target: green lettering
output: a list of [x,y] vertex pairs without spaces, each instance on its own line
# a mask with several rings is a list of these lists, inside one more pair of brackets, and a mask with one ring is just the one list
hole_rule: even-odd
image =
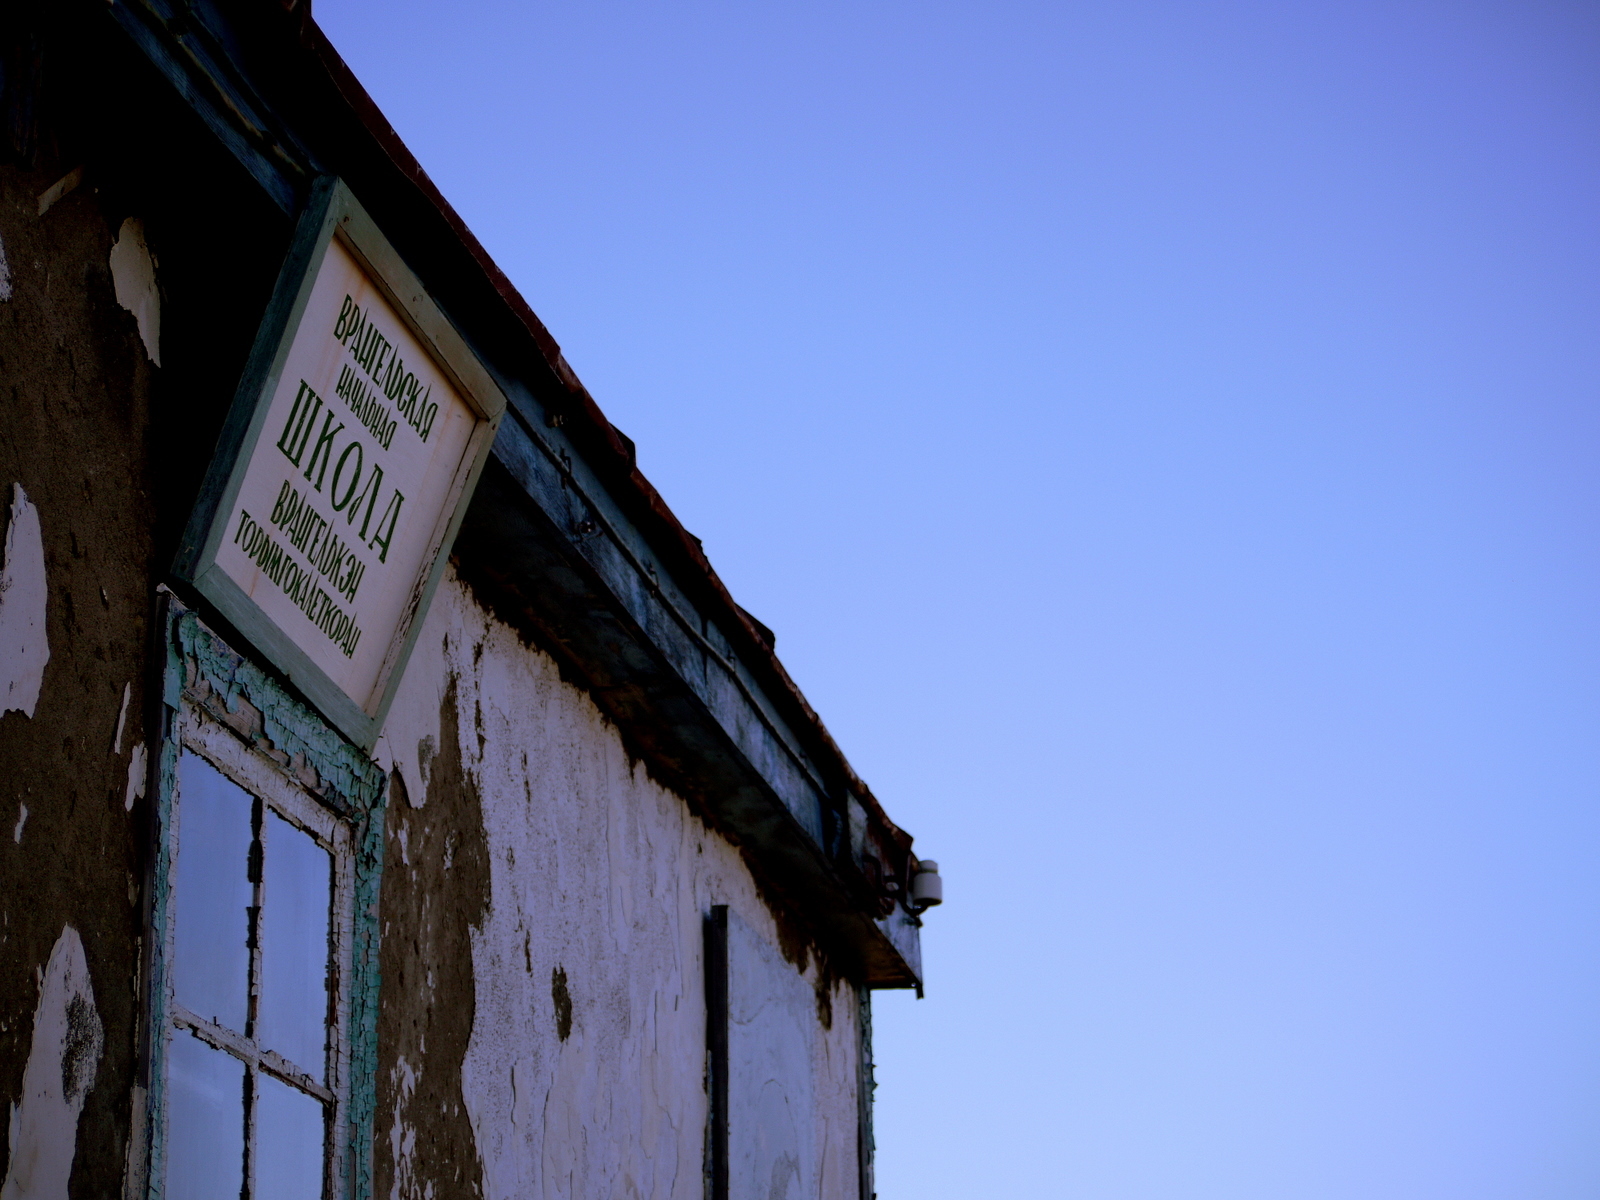
[[365,570],[364,563],[352,554],[348,560],[348,565],[343,579],[336,582],[336,587],[348,602],[353,603]]
[[344,297],[341,309],[334,328],[334,337],[338,340],[343,340],[347,322],[355,305],[352,297],[348,294]]
[[[311,459],[304,473],[305,478],[310,481],[315,470],[318,474],[313,486],[317,491],[321,492],[324,475],[330,459],[333,440],[345,427],[342,421],[337,428],[331,428],[335,414],[330,409],[325,418],[323,426],[312,452]],[[322,468],[318,471],[319,458]]]
[[275,525],[281,525],[284,508],[286,502],[293,491],[289,482],[285,480],[281,487],[279,495],[273,509],[271,519]]
[[[364,465],[364,449],[359,441],[353,440],[342,452],[334,469],[334,477],[330,495],[333,499],[333,508],[335,512],[343,511],[346,505],[350,503],[362,474]],[[342,499],[337,498],[341,477],[345,469],[346,463],[352,452],[356,454],[357,460],[347,488]]]
[[380,335],[378,339],[379,345],[374,363],[369,372],[375,382],[383,371],[384,363],[393,348],[389,342]]
[[371,547],[381,546],[380,555],[380,562],[386,562],[386,558],[396,527],[399,516],[405,497],[396,490],[389,503],[370,542],[366,543]]
[[277,444],[278,448],[298,467],[317,412],[321,408],[322,400],[302,379],[284,431]]
[[366,510],[360,535],[364,541],[384,475],[382,467],[375,463],[360,494],[356,495],[346,511],[347,524],[353,524],[357,513],[361,508],[364,499],[366,502]]
[[357,306],[347,322],[343,340],[353,348],[352,352],[358,355],[364,336],[367,323],[366,314]]

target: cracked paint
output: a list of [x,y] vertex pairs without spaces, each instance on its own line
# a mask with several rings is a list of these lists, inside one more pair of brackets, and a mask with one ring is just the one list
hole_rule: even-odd
[[[169,598],[166,669],[162,696],[175,709],[184,697],[233,730],[253,748],[282,765],[333,810],[353,820],[355,839],[353,927],[351,931],[349,1008],[346,1014],[350,1071],[349,1140],[355,1151],[348,1160],[347,1194],[361,1200],[372,1196],[374,1105],[373,1079],[377,1060],[379,965],[378,886],[382,877],[386,799],[392,782],[379,766],[322,722],[257,666],[230,650],[191,613]],[[163,746],[159,770],[161,779],[157,820],[168,822],[177,757],[173,742]],[[163,912],[171,878],[160,868],[153,879],[154,907]],[[163,1099],[153,1090],[148,1101],[158,1113]]]

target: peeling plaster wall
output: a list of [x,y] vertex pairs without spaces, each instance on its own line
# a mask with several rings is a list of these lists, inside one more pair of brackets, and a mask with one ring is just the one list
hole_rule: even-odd
[[[4,571],[25,588],[50,652],[4,682],[11,704],[0,715],[0,911],[0,1115],[0,1179],[21,1180],[39,1128],[51,1129],[47,1194],[97,1198],[121,1194],[138,1074],[144,886],[152,835],[148,774],[161,749],[150,619],[287,246],[291,224],[166,83],[130,54],[120,31],[75,20],[76,8],[36,3],[0,7],[0,32],[29,38],[29,70],[8,78],[4,100],[20,123],[0,123],[0,507],[12,500]],[[854,1196],[855,998],[778,929],[739,853],[626,756],[621,738],[588,698],[451,579],[441,588],[378,752],[394,770],[381,909],[383,974],[375,1170],[381,1196],[701,1197],[706,1112],[701,921],[712,904],[727,904],[748,933],[754,1039],[734,1063],[758,1091],[777,1079],[788,1123],[753,1125],[748,1177],[768,1180],[767,1197]],[[91,1006],[97,1036],[72,1042],[73,998]]]
[[149,361],[160,367],[160,303],[156,275],[156,265],[147,245],[142,220],[130,217],[124,220],[108,259],[118,304],[134,316],[142,343]]
[[[38,1040],[52,1011],[39,1000],[65,926],[74,930],[102,1035],[95,1067],[71,1099],[72,1122],[55,1112],[67,1174],[48,1194],[98,1198],[121,1194],[138,1068],[144,880],[150,834],[147,774],[160,732],[151,725],[150,621],[156,584],[164,579],[282,257],[289,225],[185,111],[169,85],[151,77],[71,5],[0,4],[0,37],[30,39],[29,71],[8,72],[0,144],[0,508],[6,519],[4,585],[0,593],[0,876],[0,1179],[17,1178]],[[112,258],[128,217],[140,219],[152,278],[145,281],[147,345],[138,316],[119,303]],[[42,635],[20,671],[13,619]]]
[[729,1195],[770,1200],[853,1196],[857,1185],[855,1073],[858,1059],[853,992],[847,1021],[838,1022],[840,994],[831,994],[829,1019],[851,1031],[847,1046],[821,1025],[817,995],[810,983],[785,962],[770,936],[731,911],[728,935],[729,1000]]
[[[762,1181],[756,1195],[774,1200],[853,1196],[856,1177],[856,1000],[846,984],[820,984],[814,955],[800,968],[780,951],[779,930],[738,852],[628,758],[620,737],[582,690],[562,681],[555,663],[485,612],[452,574],[440,588],[381,743],[407,797],[392,803],[384,883],[383,1009],[380,1021],[377,1194],[392,1197],[702,1197],[706,1112],[702,921],[713,904],[729,904],[732,921],[733,1094],[764,1097],[764,1116],[732,1125],[736,1178]],[[459,945],[470,958],[470,977],[447,960]],[[471,1032],[465,1044],[445,1032],[453,1021]]]
[[[144,674],[155,512],[146,489],[145,441],[152,407],[153,369],[145,362],[133,321],[117,306],[107,261],[117,231],[84,188],[67,195],[40,217],[37,197],[64,173],[57,162],[30,171],[13,164],[0,167],[0,232],[9,266],[10,297],[0,305],[0,488],[9,508],[3,581],[0,585],[0,709],[0,820],[9,836],[0,839],[0,1112],[19,1114],[0,1125],[0,1171],[8,1197],[110,1195],[121,1186],[135,1052],[144,805],[128,807],[136,744],[147,741]],[[55,980],[65,925],[102,1033],[82,1087],[65,1096],[57,1062],[54,1099],[40,1097],[44,1078],[60,1007],[41,1000],[40,972]]]

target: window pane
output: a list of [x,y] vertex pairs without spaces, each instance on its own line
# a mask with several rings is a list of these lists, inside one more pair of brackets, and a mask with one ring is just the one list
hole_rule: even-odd
[[167,1056],[166,1200],[238,1200],[242,1191],[244,1167],[244,1065],[237,1058],[212,1048],[185,1030],[173,1031]]
[[256,1113],[255,1200],[319,1200],[323,1193],[324,1133],[324,1108],[320,1101],[263,1073],[259,1074]]
[[196,1014],[240,1032],[245,1029],[249,965],[248,914],[253,898],[247,867],[252,838],[252,797],[200,757],[185,752],[179,765],[179,808],[175,890],[175,989],[178,1002]]
[[325,1046],[328,1005],[329,924],[331,900],[331,857],[311,837],[269,811],[266,818],[262,940],[261,991],[256,1039],[263,1048],[274,1050],[320,1081],[325,1075]]

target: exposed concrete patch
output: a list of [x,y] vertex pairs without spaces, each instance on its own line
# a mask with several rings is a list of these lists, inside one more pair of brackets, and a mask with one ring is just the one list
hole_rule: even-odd
[[3,242],[0,242],[0,302],[8,301],[12,298],[13,290],[10,266],[5,253]]
[[146,786],[148,774],[148,756],[144,742],[135,745],[131,753],[128,768],[127,786],[124,803],[125,811],[131,811],[136,800],[143,798],[146,793]]
[[41,529],[38,513],[19,483],[14,485],[6,532],[3,567],[0,571],[0,688],[5,689],[0,701],[0,713],[15,709],[33,717],[50,655],[46,626],[48,593]]
[[21,1103],[11,1106],[9,1126],[10,1161],[0,1200],[66,1200],[76,1144],[79,1116],[95,1077],[103,1046],[103,1030],[95,1004],[82,942],[76,930],[67,925],[55,944],[43,976],[29,1059],[24,1073]]
[[552,974],[552,995],[558,1039],[564,1042],[571,1036],[573,1007],[569,990],[566,971],[563,967],[557,965]]
[[[393,802],[388,806],[388,847],[380,900],[382,988],[379,1018],[378,1112],[385,1115],[389,1154],[375,1154],[375,1194],[395,1200],[474,1200],[483,1195],[480,1158],[462,1089],[462,1072],[476,1004],[470,937],[489,905],[489,867],[476,780],[463,766],[457,684],[451,679],[436,712],[441,744],[427,777],[427,803],[421,807]],[[392,794],[410,789],[402,771],[396,771]]]
[[[126,1160],[138,1032],[145,1022],[135,995],[143,905],[129,886],[145,879],[148,799],[124,813],[129,750],[147,736],[141,680],[151,679],[151,585],[167,570],[227,405],[194,405],[193,397],[232,395],[281,262],[290,226],[247,180],[232,181],[233,159],[203,140],[183,142],[129,89],[132,79],[114,71],[100,82],[116,91],[118,103],[80,108],[93,125],[76,132],[58,124],[67,109],[49,104],[40,135],[68,150],[103,140],[153,179],[170,177],[169,163],[209,181],[205,188],[145,191],[128,178],[91,197],[87,182],[36,221],[36,198],[78,161],[43,153],[35,170],[15,161],[0,162],[0,229],[14,294],[0,306],[0,567],[15,481],[39,512],[49,657],[33,714],[6,702],[14,637],[0,631],[0,712],[0,756],[5,805],[0,824],[0,908],[11,914],[0,950],[0,1145],[11,1105],[22,1101],[41,968],[65,924],[79,931],[89,963],[105,1040],[97,1081],[80,1111],[71,1196],[117,1197]],[[150,366],[133,318],[117,302],[109,258],[128,203],[136,202],[160,261],[162,370]],[[51,15],[49,24],[67,38],[45,53],[60,96],[99,96],[79,88],[92,46]],[[119,754],[112,754],[124,685],[133,680]],[[228,229],[243,224],[256,232],[219,257]],[[156,239],[157,222],[182,233],[169,252]],[[10,1163],[0,1148],[0,1181]],[[22,803],[29,813],[17,839]]]
[[117,303],[134,315],[148,359],[156,366],[160,367],[160,301],[155,272],[156,265],[146,243],[142,221],[130,217],[123,222],[117,240],[110,253],[109,260]]

